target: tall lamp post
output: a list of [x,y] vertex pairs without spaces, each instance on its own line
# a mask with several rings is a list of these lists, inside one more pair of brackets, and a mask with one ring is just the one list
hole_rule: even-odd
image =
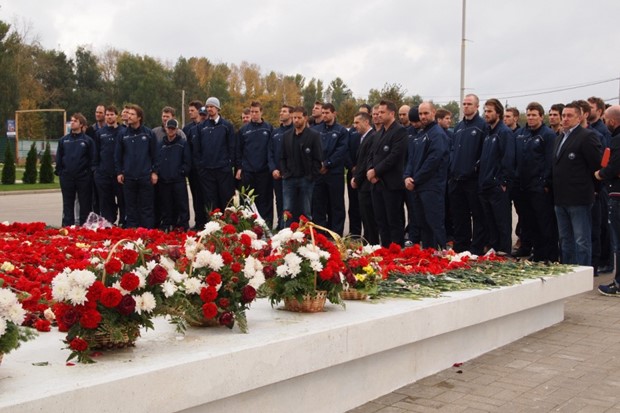
[[466,40],[465,36],[466,30],[466,0],[462,0],[462,27],[461,50],[461,59],[460,82],[460,94],[459,109],[460,107],[459,116],[459,120],[464,116],[463,111],[462,103],[464,99],[465,89],[465,44]]

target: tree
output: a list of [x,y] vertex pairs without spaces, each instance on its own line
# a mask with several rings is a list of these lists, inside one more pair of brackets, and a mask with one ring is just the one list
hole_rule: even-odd
[[[16,70],[16,53],[20,43],[19,35],[10,32],[11,26],[5,23],[0,20],[0,115],[0,119],[13,119],[14,113],[18,106],[19,98],[18,77],[18,73]],[[0,121],[0,133],[5,136],[5,121]]]
[[338,77],[329,84],[326,94],[332,98],[327,100],[331,100],[331,103],[338,109],[342,103],[348,99],[352,98],[352,92],[340,77]]
[[459,102],[453,100],[442,106],[441,107],[451,112],[452,114],[452,122],[454,126],[458,121],[460,108]]
[[23,184],[35,184],[37,179],[37,155],[36,144],[33,142],[27,155],[25,169],[22,180]]
[[368,102],[371,105],[378,104],[382,100],[389,100],[395,103],[397,107],[399,107],[406,103],[405,100],[406,90],[402,90],[402,85],[395,83],[391,84],[385,83],[383,87],[380,91],[376,89],[372,89],[369,91]]
[[198,99],[202,101],[204,100],[204,93],[201,88],[198,78],[192,67],[187,59],[180,57],[174,67],[172,77],[175,90],[185,90],[186,101]]
[[10,139],[7,143],[5,151],[4,164],[2,171],[2,175],[1,180],[2,184],[9,185],[15,184],[16,178],[16,174],[15,159],[11,147],[11,142]]
[[100,104],[104,104],[104,91],[102,75],[97,57],[90,51],[81,46],[76,50],[76,61],[75,65],[76,69],[75,75],[76,83],[75,93],[73,101],[74,108],[87,116],[95,111],[96,106]]
[[50,143],[47,142],[45,150],[41,159],[41,164],[39,174],[39,183],[54,183],[54,174],[52,164],[52,160]]

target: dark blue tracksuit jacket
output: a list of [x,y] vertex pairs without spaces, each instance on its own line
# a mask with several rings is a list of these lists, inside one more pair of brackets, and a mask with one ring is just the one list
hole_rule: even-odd
[[538,192],[544,192],[544,187],[551,188],[552,184],[552,167],[556,134],[544,124],[534,131],[528,126],[521,127],[520,132],[515,141],[515,158],[516,162],[515,175],[515,186],[517,185],[523,190]]
[[449,160],[448,138],[444,131],[435,121],[423,128],[419,130],[409,143],[409,150],[408,159],[404,173],[404,178],[411,177],[414,179],[415,189],[417,192],[429,190],[441,193],[445,193],[446,184]]
[[159,155],[158,159],[159,171],[159,181],[165,183],[185,183],[185,177],[189,174],[191,167],[191,154],[189,142],[178,134],[173,141],[169,141],[168,136],[164,137],[159,147]]
[[197,137],[192,141],[193,159],[198,170],[209,169],[228,169],[232,170],[235,158],[235,137],[234,128],[232,124],[220,116],[217,121],[210,119],[205,120],[197,126]]
[[329,170],[328,174],[332,175],[344,173],[344,166],[348,149],[349,133],[347,129],[336,122],[330,126],[323,122],[314,126],[313,129],[320,133],[323,152],[323,165]]
[[71,133],[62,137],[59,141],[56,154],[56,166],[55,171],[56,175],[72,178],[89,174],[95,170],[98,160],[95,144],[91,137],[83,133],[77,134]]
[[509,186],[512,180],[514,174],[515,140],[511,130],[500,120],[494,128],[489,130],[488,136],[484,139],[480,158],[479,179],[479,190],[482,191],[494,188],[500,185],[505,186]]
[[477,114],[470,120],[464,119],[457,124],[455,128],[451,147],[449,177],[454,180],[465,180],[477,177],[480,155],[482,147],[482,143],[487,134],[487,123]]
[[108,178],[116,177],[115,162],[115,151],[119,138],[126,127],[118,125],[115,128],[108,125],[98,129],[95,135],[95,142],[99,159],[99,164],[95,172],[97,176]]
[[273,128],[268,122],[263,121],[259,123],[255,122],[250,122],[241,127],[237,135],[236,156],[236,167],[246,172],[251,173],[265,172],[269,170],[268,158]]
[[150,129],[144,126],[135,129],[130,127],[123,130],[119,137],[115,152],[115,167],[117,175],[123,174],[126,179],[143,179],[149,177],[151,173],[158,171],[157,163],[158,151],[157,141]]

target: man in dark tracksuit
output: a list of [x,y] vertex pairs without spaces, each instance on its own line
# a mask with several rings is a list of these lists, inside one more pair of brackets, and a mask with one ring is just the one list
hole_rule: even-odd
[[348,146],[349,134],[346,128],[336,122],[336,111],[334,105],[330,103],[325,103],[322,108],[323,121],[312,128],[320,133],[323,152],[323,160],[319,178],[315,181],[312,203],[313,218],[316,224],[327,227],[339,235],[343,235],[346,216],[344,198],[344,166]]
[[373,186],[372,193],[373,207],[379,230],[382,246],[387,247],[392,243],[403,246],[404,242],[403,195],[404,184],[403,180],[404,166],[407,149],[407,131],[395,118],[396,106],[393,102],[385,100],[380,102],[378,109],[379,120],[383,126],[375,138],[375,142],[369,154],[368,168],[366,176]]
[[280,127],[274,130],[271,137],[271,142],[268,157],[269,169],[273,179],[273,184],[276,202],[277,218],[277,230],[284,229],[284,219],[283,196],[282,179],[280,161],[282,153],[282,146],[284,134],[293,128],[292,117],[292,112],[293,107],[288,105],[283,105],[280,110],[279,121],[280,119]]
[[448,138],[444,131],[435,121],[435,109],[433,103],[425,102],[418,107],[420,121],[423,127],[414,137],[404,174],[405,186],[409,191],[413,191],[413,205],[415,225],[421,229],[421,241],[424,248],[446,249],[445,214],[445,191],[449,161]]
[[270,229],[273,225],[273,179],[269,169],[268,156],[271,143],[271,136],[273,128],[270,124],[262,119],[262,106],[259,102],[255,101],[250,104],[250,122],[242,126],[238,132],[235,161],[237,170],[236,179],[242,182],[243,187],[254,189],[255,203],[259,213]]
[[349,130],[349,138],[347,155],[345,159],[345,167],[347,170],[347,175],[346,179],[347,185],[348,209],[349,227],[349,235],[360,236],[362,232],[362,224],[357,190],[351,186],[351,181],[354,176],[358,161],[357,157],[360,145],[361,136],[355,128],[351,127]]
[[92,174],[96,167],[98,162],[96,149],[94,141],[82,131],[88,123],[82,113],[76,113],[71,116],[70,124],[71,132],[60,139],[57,148],[55,174],[59,176],[63,203],[62,226],[76,225],[74,211],[76,194],[80,205],[79,220],[78,225],[83,225],[92,209]]
[[115,156],[115,165],[118,182],[123,185],[126,209],[126,227],[131,228],[140,227],[155,229],[154,201],[154,185],[158,182],[157,151],[157,141],[151,130],[143,125],[143,109],[137,105],[127,105],[127,127],[123,132],[116,147]]
[[479,100],[476,95],[470,94],[465,96],[463,103],[464,119],[456,125],[452,141],[448,187],[450,206],[454,231],[454,248],[456,252],[470,251],[474,254],[480,255],[484,253],[484,248],[488,241],[485,229],[484,216],[478,195],[478,170],[482,143],[487,134],[487,127],[485,121],[478,115]]
[[481,202],[487,224],[489,239],[489,244],[496,252],[510,255],[512,247],[512,210],[510,198],[510,182],[514,172],[514,139],[511,130],[503,123],[504,107],[497,99],[490,99],[485,102],[484,111],[485,119],[489,127],[489,131],[483,142],[480,164],[478,187]]
[[600,181],[604,181],[609,195],[609,204],[608,213],[609,225],[614,253],[614,268],[615,272],[613,282],[607,285],[599,285],[598,290],[601,294],[609,296],[620,296],[620,272],[619,268],[620,260],[620,105],[615,105],[608,108],[605,112],[606,125],[611,132],[610,147],[611,155],[608,164],[594,173],[595,178]]
[[208,212],[216,209],[224,210],[235,192],[234,176],[232,171],[234,162],[235,150],[235,134],[233,124],[219,115],[220,105],[219,99],[210,97],[205,104],[209,117],[198,126],[198,136],[193,145],[193,159],[199,172],[201,184],[203,189],[203,197]]
[[106,125],[97,130],[94,141],[97,149],[99,164],[94,174],[95,184],[97,190],[100,209],[100,213],[106,220],[112,224],[116,223],[118,214],[118,226],[125,226],[125,208],[123,192],[123,187],[117,182],[114,160],[116,146],[126,127],[118,125],[117,121],[118,111],[115,106],[109,106],[105,108],[105,119]]
[[[192,196],[192,204],[194,211],[194,217],[195,223],[193,228],[198,231],[203,229],[208,220],[202,192],[202,187],[197,168],[193,162],[188,178],[189,185]],[[193,154],[193,143],[198,134],[198,125],[202,122],[200,112],[203,105],[201,101],[195,100],[190,102],[188,110],[190,119],[190,122],[183,127],[183,131],[189,142],[190,150]],[[203,112],[206,114],[206,107]]]
[[380,241],[378,230],[373,208],[371,191],[372,186],[366,177],[368,166],[368,158],[374,142],[375,132],[372,126],[370,113],[360,112],[354,117],[354,126],[357,132],[360,136],[360,142],[359,149],[357,153],[357,162],[354,175],[349,184],[354,188],[358,197],[360,213],[363,227],[363,238],[371,245],[378,245]]
[[162,220],[161,229],[168,231],[177,229],[186,231],[189,227],[189,206],[186,177],[191,169],[191,154],[189,144],[186,138],[177,133],[178,123],[176,119],[169,119],[165,126],[167,134],[160,143],[158,163],[159,167],[159,186],[162,203]]
[[534,249],[533,260],[538,261],[558,261],[558,242],[557,227],[553,205],[552,182],[552,174],[553,152],[556,136],[554,132],[543,123],[544,109],[539,103],[533,102],[526,107],[527,125],[521,128],[515,142],[515,160],[514,201],[520,212],[519,220],[521,224],[521,246],[518,255],[523,256],[529,255],[529,250]]

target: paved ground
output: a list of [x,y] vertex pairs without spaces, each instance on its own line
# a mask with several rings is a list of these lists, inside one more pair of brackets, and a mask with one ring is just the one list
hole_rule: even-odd
[[607,412],[620,413],[620,354],[616,356],[620,349],[620,298],[602,296],[595,291],[599,283],[610,282],[611,275],[595,278],[593,291],[575,296],[566,302],[565,321],[472,360],[406,386],[350,411],[350,413],[453,412],[477,413],[482,412],[578,412],[582,413]]

